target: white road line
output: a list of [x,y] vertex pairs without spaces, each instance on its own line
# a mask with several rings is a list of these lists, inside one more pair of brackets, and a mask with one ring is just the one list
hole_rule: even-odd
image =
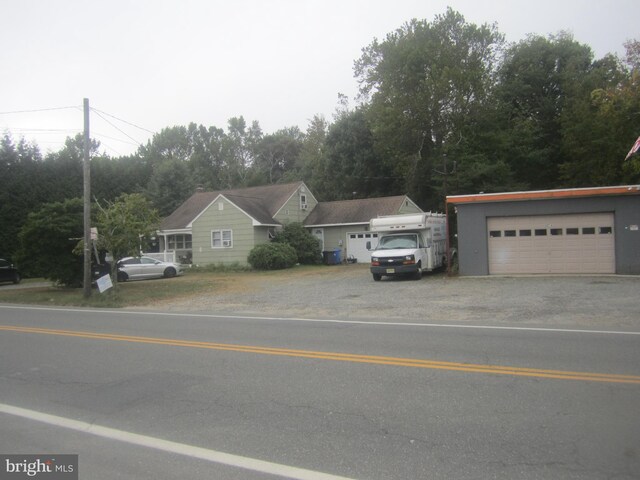
[[115,429],[66,418],[38,412],[0,403],[0,412],[10,415],[17,416],[31,420],[109,439],[177,454],[230,466],[297,480],[350,480],[346,477],[338,476],[265,461],[174,442]]
[[287,322],[302,322],[325,323],[373,326],[391,326],[463,329],[496,330],[565,333],[605,334],[618,335],[640,335],[640,331],[597,330],[558,328],[501,326],[483,325],[447,324],[408,322],[391,322],[356,320],[321,319],[255,316],[246,316],[211,314],[179,313],[167,312],[110,310],[104,309],[100,310],[73,308],[57,308],[7,305],[0,305],[0,309],[39,310],[48,311],[101,314],[107,313],[117,315],[128,315],[186,317],[243,320],[265,320]]

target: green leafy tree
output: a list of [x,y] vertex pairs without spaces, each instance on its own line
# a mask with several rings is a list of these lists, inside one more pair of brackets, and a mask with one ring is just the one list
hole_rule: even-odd
[[263,136],[257,144],[255,160],[253,167],[268,184],[275,184],[281,182],[286,173],[294,170],[298,162],[303,143],[303,135],[297,126],[289,128],[282,129],[273,134]]
[[440,160],[450,145],[459,142],[461,131],[469,116],[478,116],[475,112],[490,104],[490,95],[504,38],[494,25],[477,25],[466,22],[463,16],[449,8],[444,15],[438,15],[433,22],[414,19],[386,37],[382,42],[376,40],[364,50],[362,55],[355,65],[355,72],[360,84],[361,93],[370,100],[368,117],[380,154],[393,163],[393,169],[388,172],[390,177],[402,179],[402,187],[396,186],[396,193],[408,193],[420,204],[432,204],[437,201],[432,180],[434,166],[440,164]]
[[141,194],[123,194],[112,202],[105,202],[105,205],[98,204],[97,212],[98,244],[101,248],[111,253],[113,258],[112,267],[113,278],[117,281],[116,271],[116,261],[124,257],[139,255],[146,247],[150,238],[155,234],[160,222],[160,218],[156,210],[152,208],[150,202]]
[[246,122],[242,116],[231,118],[228,122],[228,132],[223,143],[223,153],[225,160],[225,169],[222,184],[222,188],[230,188],[246,186],[252,173],[252,168],[256,154],[257,146],[262,137],[262,131],[257,121],[252,122],[251,126],[248,128]]
[[640,43],[631,41],[625,44],[627,51],[626,62],[622,62],[616,57],[609,55],[593,64],[592,70],[584,80],[583,94],[574,96],[562,116],[564,162],[560,166],[563,181],[568,186],[602,186],[637,182],[640,178],[640,161],[636,158],[625,160],[628,150],[640,133],[636,120],[640,114],[640,68],[635,63],[634,47]]
[[42,157],[37,147],[21,139],[16,145],[9,133],[5,133],[0,140],[0,176],[2,180],[2,187],[0,191],[0,256],[11,258],[19,248],[18,233],[25,222],[29,213],[35,210],[43,202],[42,189],[42,178],[38,173],[41,168]]
[[81,286],[83,277],[83,258],[73,252],[83,235],[83,203],[82,199],[77,198],[43,205],[40,209],[29,214],[25,223],[22,227],[19,235],[20,249],[16,257],[17,262],[25,275],[33,277],[43,277],[64,285],[75,287]]
[[[375,140],[363,107],[350,112],[342,112],[334,124],[329,127],[326,139],[323,160],[324,166],[319,177],[314,179],[313,185],[321,191],[323,200],[337,200],[380,196],[393,193],[397,183],[393,177],[393,165],[384,161],[384,157],[376,150]],[[400,184],[399,189],[405,188]]]
[[528,188],[547,189],[561,186],[559,167],[564,159],[562,153],[562,115],[573,97],[583,92],[582,81],[591,72],[593,54],[590,48],[575,41],[570,34],[561,33],[551,37],[531,36],[509,48],[500,71],[500,85],[498,97],[503,108],[502,127],[507,131],[504,153],[517,179],[527,184]]
[[296,253],[298,263],[305,264],[316,264],[320,263],[321,259],[320,245],[318,240],[306,229],[299,223],[291,223],[284,226],[283,229],[277,232],[273,241],[275,243],[281,243],[289,245],[293,248]]
[[148,183],[146,190],[146,194],[158,211],[161,216],[168,216],[190,196],[195,190],[195,186],[188,166],[184,161],[168,159],[157,165]]
[[303,180],[311,187],[313,191],[321,192],[315,185],[315,180],[324,175],[324,159],[325,143],[328,127],[328,123],[322,115],[315,115],[308,126],[304,136],[299,157],[294,172],[289,171],[285,173],[286,179],[291,181],[298,180]]

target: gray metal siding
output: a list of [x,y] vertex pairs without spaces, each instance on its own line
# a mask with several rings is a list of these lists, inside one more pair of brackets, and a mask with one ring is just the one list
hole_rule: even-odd
[[614,214],[616,270],[616,274],[640,274],[640,230],[636,230],[633,226],[640,226],[640,196],[614,196],[610,197],[520,201],[488,203],[464,204],[457,205],[459,262],[461,275],[489,275],[487,217],[592,213],[603,213],[610,212]]

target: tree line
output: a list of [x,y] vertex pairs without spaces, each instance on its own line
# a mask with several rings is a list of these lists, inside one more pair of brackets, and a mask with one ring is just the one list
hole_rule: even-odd
[[[626,153],[640,133],[640,41],[628,40],[624,59],[610,53],[597,60],[591,48],[564,32],[549,36],[534,35],[508,45],[496,25],[468,23],[460,13],[450,9],[431,20],[411,20],[382,39],[374,39],[354,62],[354,74],[360,87],[358,98],[350,100],[343,96],[332,120],[316,114],[304,130],[291,126],[272,133],[263,132],[258,121],[248,123],[242,116],[231,118],[224,128],[194,124],[164,128],[130,156],[113,157],[101,152],[99,141],[91,140],[91,186],[93,198],[108,203],[123,194],[143,194],[162,217],[168,215],[199,187],[214,190],[304,180],[317,197],[323,201],[407,194],[425,210],[443,209],[445,195],[535,189],[614,185],[640,182],[640,160],[635,156],[625,161]],[[0,141],[0,175],[4,182],[0,194],[0,255],[11,257],[19,248],[19,233],[28,215],[47,204],[82,197],[82,137],[68,138],[62,150],[42,156],[38,146],[5,132]]]

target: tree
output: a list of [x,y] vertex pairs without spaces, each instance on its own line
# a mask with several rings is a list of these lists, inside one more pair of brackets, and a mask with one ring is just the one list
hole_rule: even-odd
[[362,55],[355,65],[355,72],[360,84],[360,90],[365,99],[370,98],[368,117],[380,154],[393,162],[393,169],[388,173],[393,177],[401,177],[404,188],[397,187],[396,193],[408,193],[420,203],[434,203],[436,199],[432,186],[432,174],[434,163],[438,163],[450,144],[458,142],[461,130],[469,116],[489,103],[499,54],[503,44],[503,37],[494,25],[477,26],[466,22],[463,16],[449,8],[444,15],[436,16],[433,22],[414,19],[386,37],[382,43],[376,40],[364,50]]
[[328,123],[322,115],[315,115],[308,126],[304,136],[298,161],[293,172],[289,171],[285,175],[290,180],[303,180],[309,184],[314,190],[319,191],[313,187],[315,179],[324,174],[324,152],[325,143],[328,127]]
[[262,137],[262,132],[258,122],[254,120],[251,127],[247,128],[246,122],[242,116],[231,118],[228,122],[228,133],[223,144],[223,150],[226,163],[225,176],[222,183],[222,188],[232,188],[236,187],[247,186],[247,180],[251,172],[251,168],[254,162],[258,143]]
[[47,181],[38,174],[42,167],[42,158],[37,147],[21,139],[16,146],[10,134],[5,133],[0,140],[0,176],[2,180],[2,187],[0,191],[0,255],[11,258],[19,248],[18,234],[26,220],[29,213],[35,210],[43,201],[43,183]]
[[194,184],[187,164],[182,161],[169,159],[156,166],[146,188],[146,193],[148,197],[161,216],[168,216],[190,196],[194,191]]
[[561,180],[565,186],[574,187],[599,186],[614,185],[636,181],[639,177],[628,174],[626,167],[631,166],[633,162],[624,162],[625,155],[639,133],[634,118],[640,113],[640,82],[634,82],[633,76],[616,57],[610,55],[595,62],[589,75],[585,77],[583,90],[580,95],[573,96],[561,115],[563,162],[560,166]]
[[57,282],[64,285],[76,287],[81,286],[83,277],[83,257],[74,253],[74,249],[83,237],[83,199],[78,198],[43,205],[40,209],[29,214],[25,223],[22,227],[19,234],[20,250],[15,258],[26,276],[40,276]]
[[563,162],[562,147],[562,115],[573,97],[581,94],[583,80],[591,70],[593,54],[590,48],[575,41],[570,34],[562,33],[551,37],[531,36],[508,49],[500,73],[500,83],[498,97],[502,107],[502,128],[508,131],[505,141],[504,154],[517,179],[526,184],[527,188],[546,189],[561,187],[559,166]]
[[292,128],[282,129],[273,134],[263,136],[256,146],[256,154],[254,168],[266,182],[268,184],[275,184],[280,182],[287,172],[293,171],[298,161],[302,147],[303,141],[303,136],[298,127],[290,127]]
[[386,162],[376,149],[375,140],[367,119],[364,108],[359,108],[351,112],[343,112],[333,125],[329,127],[325,142],[323,161],[324,165],[318,177],[313,179],[312,185],[322,194],[324,200],[337,200],[378,196],[394,193],[394,187],[398,184],[393,177],[393,165]]
[[159,228],[160,218],[156,210],[152,208],[150,202],[141,194],[123,194],[112,202],[105,202],[105,206],[98,204],[97,212],[98,244],[101,248],[111,253],[113,259],[112,266],[112,278],[117,282],[116,267],[116,261],[124,257],[139,255],[141,251],[145,249],[149,240]]

